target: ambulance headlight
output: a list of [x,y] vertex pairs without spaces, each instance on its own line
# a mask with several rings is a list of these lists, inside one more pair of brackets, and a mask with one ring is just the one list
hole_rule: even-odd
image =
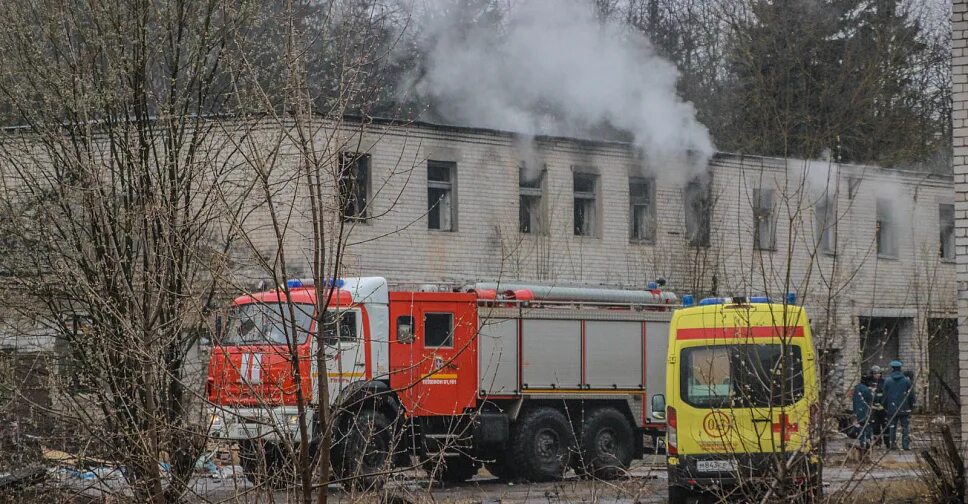
[[294,432],[298,429],[299,425],[299,418],[298,414],[293,414],[287,415],[285,417],[286,426],[289,430]]

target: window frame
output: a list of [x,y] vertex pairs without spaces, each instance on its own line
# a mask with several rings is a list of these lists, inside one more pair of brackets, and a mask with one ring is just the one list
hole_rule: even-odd
[[[656,181],[654,177],[629,176],[629,237],[630,243],[643,244],[654,244],[656,241],[657,230],[656,191]],[[636,210],[644,206],[647,221],[644,227],[647,228],[647,237],[636,236],[635,230],[638,219]],[[646,196],[633,196],[633,185],[644,185]]]
[[[457,163],[453,161],[427,160],[427,229],[431,231],[444,232],[456,232],[458,228],[457,172]],[[443,212],[440,203],[444,198],[443,196],[433,200],[432,191],[445,191],[449,208],[449,226],[443,227]],[[448,172],[448,181],[431,179],[431,170],[443,168]],[[438,226],[432,227],[432,216],[436,211]]]
[[[537,178],[537,182],[526,182],[524,174],[527,170],[526,164],[522,161],[518,166],[519,214],[518,229],[521,234],[546,236],[548,232],[546,220],[545,195],[547,172],[546,167],[542,167]],[[526,200],[533,203],[526,205]]]
[[[769,188],[755,188],[753,191],[753,212],[754,226],[753,230],[754,250],[765,251],[776,251],[776,217],[773,210],[774,207],[773,198],[775,191]],[[765,247],[763,241],[763,237],[764,225],[766,227],[768,243]],[[764,194],[768,195],[768,201],[769,205],[764,205]]]
[[[340,170],[338,184],[338,194],[341,216],[344,222],[367,222],[368,218],[371,195],[371,157],[369,153],[349,152],[341,152],[340,157]],[[362,184],[357,183],[361,172],[363,173]],[[347,180],[352,181],[351,189],[347,190]],[[353,212],[347,213],[352,206]],[[361,199],[362,195],[362,204],[359,203]]]
[[[837,226],[836,217],[837,210],[836,198],[828,193],[825,192],[823,196],[814,206],[814,212],[815,230],[817,241],[817,250],[827,255],[834,256],[837,250],[837,235],[836,230]],[[823,219],[820,218],[821,208],[823,208]],[[834,220],[830,222],[831,215]]]
[[[951,203],[938,203],[940,244],[939,249],[939,259],[943,262],[950,262],[952,263],[956,261],[955,250],[955,234],[956,232],[955,205]],[[950,215],[950,221],[945,222],[948,215]]]
[[[600,237],[599,232],[600,227],[599,220],[599,216],[601,212],[599,206],[600,178],[599,174],[591,171],[579,170],[573,170],[572,177],[573,201],[573,236],[595,238]],[[579,178],[584,178],[591,181],[593,185],[591,191],[579,191],[575,190],[575,184]],[[579,200],[582,208],[590,208],[590,216],[583,212],[582,222],[587,224],[592,229],[588,230],[579,227],[576,217],[578,216]]]
[[896,219],[893,202],[886,198],[877,198],[875,204],[875,238],[876,254],[879,259],[897,259],[899,255],[897,237]]
[[[684,223],[685,238],[689,246],[695,248],[707,248],[711,246],[711,220],[712,216],[711,187],[711,182],[704,184],[698,180],[692,180],[683,187]],[[691,222],[696,229],[690,229]]]

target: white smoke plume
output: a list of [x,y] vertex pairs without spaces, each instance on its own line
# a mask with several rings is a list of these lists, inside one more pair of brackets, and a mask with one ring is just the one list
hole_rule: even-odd
[[589,1],[563,0],[530,0],[512,3],[504,27],[468,27],[456,21],[460,13],[438,15],[424,24],[424,65],[420,75],[410,83],[415,92],[433,102],[437,113],[451,123],[517,131],[529,135],[595,136],[594,131],[610,127],[628,132],[648,163],[656,172],[671,170],[697,173],[704,168],[715,149],[706,128],[697,121],[694,107],[676,96],[677,68],[657,55],[646,38],[617,22],[602,22],[596,18]]

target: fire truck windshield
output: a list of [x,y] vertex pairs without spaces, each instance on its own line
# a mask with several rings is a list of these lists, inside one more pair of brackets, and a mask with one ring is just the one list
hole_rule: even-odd
[[[234,307],[229,313],[227,330],[220,344],[227,346],[252,345],[282,345],[294,341],[298,344],[306,343],[312,324],[313,304],[258,304],[254,303]],[[292,312],[295,320],[290,319]]]

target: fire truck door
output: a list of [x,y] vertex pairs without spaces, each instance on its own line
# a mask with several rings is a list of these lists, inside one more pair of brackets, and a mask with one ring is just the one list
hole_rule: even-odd
[[474,303],[443,301],[418,301],[402,306],[400,310],[391,309],[392,338],[390,349],[391,386],[397,393],[409,414],[416,416],[451,415],[460,413],[474,405],[477,383],[476,360],[476,312]]
[[324,344],[327,363],[326,378],[329,388],[329,395],[330,401],[334,401],[342,390],[351,382],[362,380],[366,377],[366,362],[363,342],[364,336],[364,319],[359,309],[341,309],[337,310],[330,308],[324,315],[323,326],[321,336]]

